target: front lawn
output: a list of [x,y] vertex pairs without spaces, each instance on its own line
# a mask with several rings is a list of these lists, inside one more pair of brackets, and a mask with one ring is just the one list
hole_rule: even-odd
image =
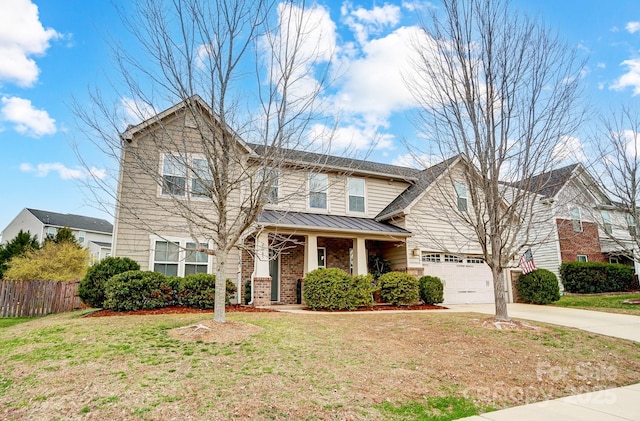
[[640,294],[613,294],[609,295],[603,294],[596,294],[594,295],[563,295],[560,300],[552,304],[561,307],[569,307],[627,314],[640,315],[640,304],[626,304],[622,302],[631,299],[640,299]]
[[0,318],[0,329],[6,327],[12,326],[21,323],[34,319],[30,318]]
[[453,313],[341,314],[228,313],[229,326],[253,325],[254,334],[243,339],[225,327],[228,343],[176,340],[171,329],[203,321],[212,315],[190,314],[80,318],[78,312],[41,318],[0,330],[0,419],[258,419],[448,420],[484,411],[595,390],[640,382],[640,344],[548,325],[535,330],[499,330],[483,315]]

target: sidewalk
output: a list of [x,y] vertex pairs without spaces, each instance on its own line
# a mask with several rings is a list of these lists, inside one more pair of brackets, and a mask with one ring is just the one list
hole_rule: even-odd
[[[484,421],[488,420],[499,421],[553,421],[557,420],[596,421],[605,421],[640,420],[640,384],[594,392],[500,410],[462,419],[466,421]],[[540,306],[524,304],[507,304],[510,318],[523,319],[576,328],[586,331],[629,340],[640,342],[640,316],[547,306]],[[451,305],[448,310],[427,310],[431,312],[473,312],[485,314],[494,314],[494,304],[470,304],[468,305]],[[311,313],[302,309],[302,306],[278,306],[278,310],[295,313]],[[341,313],[342,314],[368,314],[363,312]]]

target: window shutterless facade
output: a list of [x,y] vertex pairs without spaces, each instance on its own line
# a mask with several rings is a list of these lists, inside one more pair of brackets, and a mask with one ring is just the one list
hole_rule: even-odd
[[266,203],[277,204],[279,199],[279,170],[275,168],[265,168],[267,169],[262,169],[259,173],[258,181],[260,185],[264,184],[263,188],[266,196]]
[[191,163],[192,170],[190,175],[191,179],[191,196],[199,198],[210,197],[211,193],[210,191],[212,183],[212,179],[207,160],[200,158],[192,158]]
[[355,212],[364,213],[365,211],[366,198],[365,193],[365,179],[359,178],[351,178],[351,176],[348,180],[348,200],[349,212]]
[[162,176],[163,180],[162,185],[162,194],[166,195],[181,196],[185,196],[186,192],[186,184],[187,176],[186,165],[181,159],[182,157],[166,154],[163,155],[162,172]]
[[637,225],[635,219],[632,215],[628,214],[626,216],[629,234],[633,237],[637,237]]
[[455,182],[455,189],[457,197],[457,207],[458,211],[462,212],[466,212],[468,210],[468,206],[467,187],[465,183],[459,182]]
[[581,218],[581,212],[579,207],[575,206],[570,208],[570,215],[572,220],[573,230],[575,232],[582,232],[583,230]]
[[610,213],[607,211],[603,210],[602,209],[601,214],[603,221],[603,228],[604,232],[608,234],[612,234],[612,222]]
[[309,176],[309,208],[314,209],[327,209],[328,176],[326,174],[311,173]]
[[209,268],[209,255],[198,250],[207,247],[206,243],[200,243],[199,245],[191,240],[185,239],[160,239],[156,238],[151,241],[152,252],[151,255],[152,259],[150,266],[154,271],[162,273],[169,276],[183,276],[196,273],[210,273]]
[[208,160],[201,157],[193,156],[185,156],[166,154],[162,154],[162,185],[161,194],[181,197],[185,197],[188,195],[193,198],[205,198],[211,196],[212,177]]

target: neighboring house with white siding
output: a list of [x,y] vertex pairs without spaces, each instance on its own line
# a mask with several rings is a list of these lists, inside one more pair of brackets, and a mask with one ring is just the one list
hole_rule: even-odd
[[92,261],[99,261],[110,254],[111,248],[113,225],[109,222],[103,219],[72,214],[65,214],[37,209],[25,208],[20,212],[2,232],[2,243],[8,243],[22,230],[36,236],[41,245],[46,238],[54,238],[58,229],[65,227],[70,228],[80,246],[89,249],[92,257]]
[[618,206],[608,198],[595,180],[581,164],[574,164],[544,173],[532,178],[531,186],[541,186],[538,191],[539,197],[534,209],[535,223],[531,224],[534,228],[529,236],[529,241],[537,267],[547,269],[559,276],[559,267],[563,262],[578,261],[609,262],[634,265],[632,258],[635,242],[633,237],[637,232],[636,223]]
[[[238,283],[240,297],[245,281],[252,280],[252,299],[255,304],[294,303],[299,299],[297,288],[306,273],[320,267],[336,267],[355,274],[367,274],[368,260],[375,256],[388,260],[393,270],[405,271],[420,276],[427,274],[440,276],[445,283],[445,303],[494,302],[491,271],[481,257],[481,250],[472,232],[462,227],[451,226],[456,209],[472,211],[467,197],[464,173],[470,168],[460,155],[421,171],[410,168],[300,151],[288,150],[285,161],[273,170],[276,177],[270,192],[270,200],[247,235],[242,239],[227,266],[227,276]],[[170,211],[176,200],[171,191],[136,170],[137,166],[158,169],[159,175],[175,184],[190,186],[188,169],[172,164],[171,153],[160,149],[151,140],[154,130],[177,133],[188,128],[188,116],[181,103],[126,131],[123,137],[126,141],[121,168],[113,255],[130,257],[138,262],[143,270],[154,270],[170,275],[182,275],[199,272],[212,273],[215,257],[196,251],[198,241],[207,241],[202,238],[193,239],[185,222]],[[263,146],[238,142],[247,162],[258,160],[270,151]],[[186,133],[184,142],[190,155],[198,156]],[[207,202],[193,201],[194,209],[206,213]],[[136,148],[136,162],[127,153],[127,148]],[[148,199],[142,199],[141,189],[145,189]],[[191,200],[188,193],[180,200]]]

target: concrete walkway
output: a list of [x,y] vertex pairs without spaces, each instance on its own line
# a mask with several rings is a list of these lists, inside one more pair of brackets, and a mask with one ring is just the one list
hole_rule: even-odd
[[[466,421],[553,421],[557,420],[602,421],[640,420],[640,383],[630,386],[599,391],[500,410],[462,419]],[[640,342],[640,316],[629,315],[547,306],[539,306],[523,304],[508,304],[508,313],[511,318],[529,320],[570,327],[618,338]],[[473,304],[471,305],[451,305],[448,310],[427,310],[431,312],[471,312],[494,315],[495,311],[493,304]],[[277,306],[278,310],[296,313],[312,313],[302,310],[302,306]],[[363,314],[363,312],[339,313],[342,314]]]

